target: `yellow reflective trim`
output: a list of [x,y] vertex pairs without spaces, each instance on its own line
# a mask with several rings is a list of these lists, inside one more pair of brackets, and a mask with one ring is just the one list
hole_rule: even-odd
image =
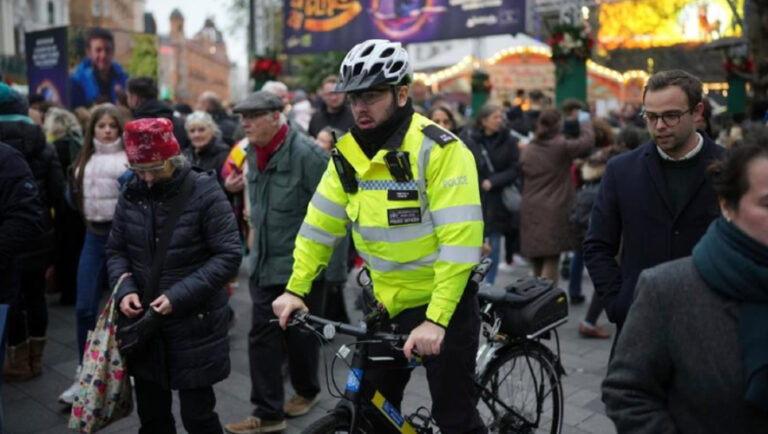
[[[393,414],[392,411],[396,410],[394,406],[386,400],[384,396],[379,391],[375,391],[374,395],[371,400],[372,404],[382,413],[387,420],[389,420],[398,431],[404,434],[416,434],[416,432],[409,422],[398,412]],[[399,418],[399,420],[395,420],[395,418]]]

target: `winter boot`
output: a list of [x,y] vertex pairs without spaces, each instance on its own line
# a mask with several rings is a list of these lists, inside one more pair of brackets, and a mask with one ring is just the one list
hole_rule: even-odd
[[29,352],[29,341],[24,341],[17,346],[7,346],[7,356],[3,370],[3,375],[6,381],[26,381],[33,377],[30,367]]
[[42,358],[43,352],[46,342],[46,337],[30,337],[29,342],[29,359],[31,372],[33,377],[41,375],[42,371]]

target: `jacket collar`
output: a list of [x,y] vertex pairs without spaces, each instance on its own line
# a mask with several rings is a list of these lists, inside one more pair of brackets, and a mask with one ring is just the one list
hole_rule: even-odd
[[368,158],[357,143],[351,133],[347,133],[340,138],[336,146],[346,159],[353,167],[358,175],[362,175],[368,172],[373,164],[381,164],[385,165],[384,157],[389,151],[401,149],[406,141],[406,137],[415,132],[414,127],[417,128],[425,122],[429,122],[425,118],[417,113],[414,113],[411,118],[402,123],[400,127],[393,133],[376,154],[372,160]]

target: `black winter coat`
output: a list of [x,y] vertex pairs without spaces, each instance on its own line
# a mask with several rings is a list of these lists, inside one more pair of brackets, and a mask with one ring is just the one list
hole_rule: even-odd
[[310,121],[308,129],[308,134],[312,137],[316,137],[322,129],[328,126],[338,129],[345,132],[354,126],[354,118],[351,110],[345,103],[337,113],[330,113],[322,102],[318,109],[313,115]]
[[184,150],[183,153],[193,166],[207,172],[208,171],[214,170],[220,183],[224,181],[220,177],[222,168],[231,150],[221,139],[214,137],[207,145],[198,152],[191,146]]
[[7,304],[15,297],[19,283],[18,269],[15,263],[18,251],[22,249],[31,239],[37,238],[42,231],[41,218],[43,210],[39,197],[38,187],[34,180],[32,173],[22,154],[7,144],[0,142],[0,303]]
[[574,243],[580,248],[585,236],[587,230],[589,226],[589,222],[592,209],[599,187],[599,181],[584,184],[577,190],[574,204],[569,215],[569,223]]
[[[483,180],[489,179],[493,188],[488,192],[481,189],[481,198],[483,209],[486,236],[491,233],[505,234],[519,227],[519,216],[511,214],[504,205],[502,199],[502,192],[504,188],[514,183],[519,187],[519,151],[516,140],[507,129],[503,129],[491,138],[485,138],[482,131],[475,128],[466,128],[461,138],[472,152],[477,166],[479,183],[482,184]],[[492,170],[482,152],[484,146],[494,170]],[[484,141],[488,142],[485,146]]]
[[44,211],[42,216],[43,234],[27,243],[19,256],[21,268],[30,271],[44,269],[53,263],[55,244],[55,226],[54,215],[60,215],[65,204],[65,177],[56,150],[53,145],[47,143],[43,131],[39,126],[20,121],[14,122],[0,122],[0,140],[10,145],[23,154],[32,172],[37,184]]
[[[189,389],[209,386],[228,377],[230,369],[227,329],[229,315],[227,306],[228,296],[225,285],[238,271],[241,259],[239,238],[233,212],[221,188],[213,177],[196,169],[187,167],[177,170],[173,178],[149,188],[136,174],[129,180],[118,202],[106,248],[110,282],[113,286],[124,272],[132,272],[114,298],[117,304],[128,293],[139,293],[144,308],[159,295],[165,294],[171,302],[172,313],[164,318],[161,329],[151,345],[129,360],[130,375],[174,389]],[[178,193],[185,176],[194,176],[194,187],[171,236],[156,295],[143,293],[151,266],[159,234],[170,211],[169,204]]]
[[171,120],[173,124],[173,133],[182,149],[186,149],[189,145],[189,141],[183,120],[173,115],[173,108],[168,104],[158,100],[146,100],[139,104],[133,111],[133,116],[135,120],[149,118],[165,118]]

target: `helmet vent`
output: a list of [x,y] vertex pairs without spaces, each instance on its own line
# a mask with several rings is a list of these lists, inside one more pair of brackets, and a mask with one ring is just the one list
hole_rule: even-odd
[[375,64],[370,68],[369,75],[374,75],[378,73],[382,70],[383,66],[384,65],[380,62]]
[[387,58],[393,55],[395,51],[396,50],[392,47],[390,47],[386,49],[381,53],[380,58]]
[[394,63],[389,69],[390,72],[393,73],[400,70],[403,66],[405,64],[401,61],[398,61]]
[[352,75],[356,76],[360,74],[362,71],[364,64],[364,62],[359,62],[355,64],[353,70]]
[[359,57],[361,58],[370,55],[374,48],[374,44],[369,44],[365,49],[360,55]]

